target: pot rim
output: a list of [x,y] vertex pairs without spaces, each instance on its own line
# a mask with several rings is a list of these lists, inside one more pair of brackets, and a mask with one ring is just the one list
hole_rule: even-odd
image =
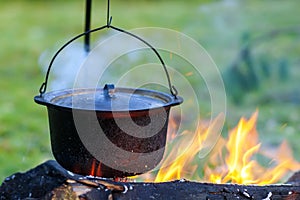
[[87,94],[93,92],[100,91],[98,92],[103,92],[103,88],[84,88],[66,89],[51,91],[34,97],[34,101],[38,104],[56,108],[69,110],[88,111],[93,111],[107,113],[123,113],[142,112],[164,108],[168,109],[169,108],[180,104],[183,102],[183,98],[179,96],[174,97],[173,95],[159,91],[141,88],[136,88],[119,87],[115,88],[115,92],[125,92],[143,95],[144,96],[152,97],[153,99],[157,99],[161,100],[162,104],[161,106],[155,106],[142,109],[138,109],[116,110],[99,109],[83,108],[78,108],[64,105],[60,105],[53,102],[53,100],[78,94]]

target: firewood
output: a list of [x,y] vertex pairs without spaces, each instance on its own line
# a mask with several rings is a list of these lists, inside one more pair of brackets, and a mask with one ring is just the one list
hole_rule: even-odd
[[295,173],[285,184],[268,185],[264,186],[250,185],[226,184],[218,184],[195,182],[184,180],[179,180],[170,182],[156,183],[115,182],[109,179],[102,179],[98,177],[87,177],[74,174],[65,170],[54,161],[48,161],[25,173],[17,173],[5,179],[0,188],[0,199],[44,199],[48,200],[65,199],[85,200],[102,199],[108,200],[151,199],[175,199],[186,200],[184,199],[211,200],[233,199],[246,200],[256,199],[263,200],[277,200],[281,199],[288,200],[295,200],[300,199],[300,172]]

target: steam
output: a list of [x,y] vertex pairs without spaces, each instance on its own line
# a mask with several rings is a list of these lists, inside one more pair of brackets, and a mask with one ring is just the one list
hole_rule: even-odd
[[[122,44],[114,40],[109,42],[109,46],[102,48],[98,48],[96,54],[98,55],[89,56],[89,53],[85,51],[83,42],[74,42],[69,45],[63,50],[59,54],[56,58],[51,68],[49,79],[48,88],[49,91],[78,87],[88,87],[95,88],[95,83],[99,82],[99,87],[103,87],[107,83],[115,83],[120,75],[116,73],[116,70],[106,70],[107,66],[111,61],[110,59],[115,57],[118,52],[119,47],[122,46],[130,47],[132,45],[127,41],[122,41]],[[56,50],[50,49],[45,50],[41,55],[39,59],[39,64],[44,74],[46,74],[50,62],[53,56],[59,48],[56,48]],[[140,53],[135,53],[126,55],[125,61],[118,62],[117,65],[124,65],[124,62],[129,63],[134,63],[140,61]],[[111,35],[106,35],[94,43],[99,44]],[[128,67],[124,66],[117,66],[119,71],[128,70]],[[105,76],[99,77],[101,71],[105,71]]]
[[[50,72],[50,81],[48,86],[49,90],[58,90],[72,87],[74,79],[79,68],[86,58],[86,52],[84,51],[83,44],[79,43],[74,43],[60,54],[54,62]],[[41,55],[39,59],[39,64],[43,71],[45,75],[46,73],[51,59],[54,54],[53,50],[45,50]]]

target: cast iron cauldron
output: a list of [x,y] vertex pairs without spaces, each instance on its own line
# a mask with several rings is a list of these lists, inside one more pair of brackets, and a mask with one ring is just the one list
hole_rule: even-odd
[[[159,58],[166,73],[170,89],[171,94],[146,89],[118,88],[108,84],[103,88],[68,89],[56,91],[46,92],[49,73],[53,62],[61,50],[70,43],[81,36],[100,29],[94,29],[72,39],[58,51],[52,59],[47,72],[45,80],[40,89],[40,95],[34,97],[36,103],[47,106],[51,140],[51,145],[53,154],[58,163],[68,170],[83,175],[91,175],[105,177],[124,177],[144,173],[154,168],[162,159],[165,147],[169,113],[171,107],[182,103],[183,99],[177,95],[176,89],[171,85],[169,75],[165,65],[159,54],[153,47],[137,36],[133,36],[143,42],[151,48]],[[131,35],[130,32],[122,31]]]

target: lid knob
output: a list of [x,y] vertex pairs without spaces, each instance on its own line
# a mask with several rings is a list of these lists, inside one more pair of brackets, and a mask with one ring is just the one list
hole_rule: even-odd
[[104,89],[103,87],[104,95],[105,97],[110,98],[114,97],[115,88],[114,84],[105,84]]

